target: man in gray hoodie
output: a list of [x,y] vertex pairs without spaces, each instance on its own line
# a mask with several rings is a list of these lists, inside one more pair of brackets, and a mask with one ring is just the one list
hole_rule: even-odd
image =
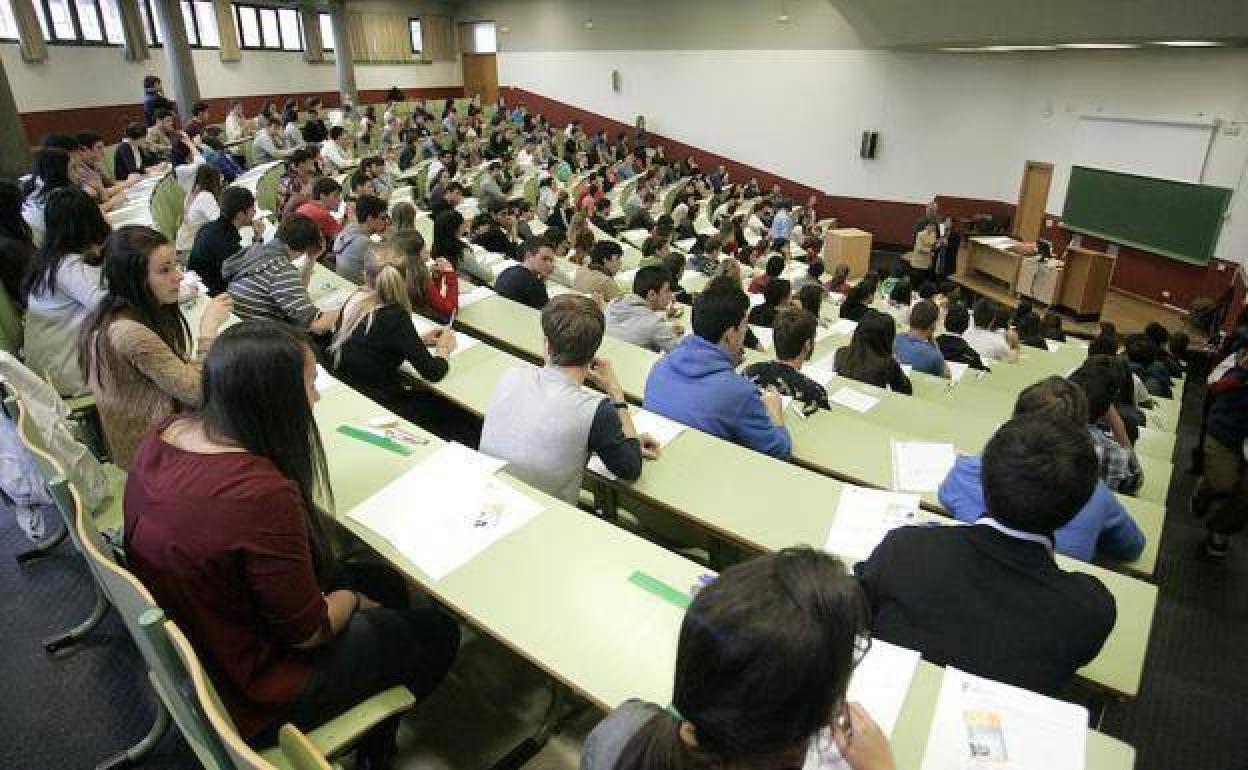
[[371,236],[384,233],[390,222],[386,201],[376,196],[364,194],[357,199],[355,209],[355,222],[345,227],[336,237],[334,245],[335,267],[338,274],[358,284],[362,284],[365,278],[364,271],[372,243]]
[[676,347],[685,331],[679,325],[666,321],[660,316],[670,307],[673,298],[670,273],[662,267],[651,266],[638,269],[634,277],[632,293],[624,295],[614,300],[607,306],[606,317],[608,335],[656,352],[667,353]]
[[[317,224],[306,216],[293,215],[283,222],[275,239],[268,243],[256,243],[226,259],[221,269],[233,302],[234,313],[241,319],[270,319],[289,323],[315,334],[322,334],[332,330],[339,311],[322,312],[313,304],[307,290],[317,259],[324,252],[324,239]],[[303,254],[305,259],[302,269],[296,268],[291,256]]]

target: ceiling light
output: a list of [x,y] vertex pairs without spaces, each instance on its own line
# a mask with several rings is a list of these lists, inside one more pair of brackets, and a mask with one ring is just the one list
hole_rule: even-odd
[[1212,41],[1177,40],[1175,41],[1159,41],[1155,44],[1163,46],[1181,48],[1219,47],[1227,45],[1225,43]]
[[592,30],[594,26],[592,19],[589,19],[584,22],[584,28],[588,30]]
[[943,47],[939,49],[944,52],[963,53],[992,53],[1015,52],[1046,51],[1051,51],[1056,50],[1056,46],[1050,45],[993,45],[991,46],[969,47]]
[[783,13],[776,17],[776,21],[780,23],[786,23],[791,19],[787,13]]
[[1058,44],[1058,48],[1080,50],[1111,50],[1132,49],[1142,47],[1138,44],[1124,43],[1066,43],[1068,44]]

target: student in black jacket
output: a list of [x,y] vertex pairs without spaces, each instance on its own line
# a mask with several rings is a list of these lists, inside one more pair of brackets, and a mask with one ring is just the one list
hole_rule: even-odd
[[303,140],[307,143],[320,143],[329,140],[329,131],[319,113],[322,103],[318,97],[310,97],[306,103],[306,109],[309,115],[301,131]]
[[779,278],[774,278],[763,288],[763,303],[752,308],[748,316],[749,325],[772,328],[773,323],[781,309],[789,305],[792,292],[790,283],[787,279]]
[[999,429],[983,451],[981,476],[987,514],[971,526],[904,527],[891,531],[856,570],[871,607],[873,636],[920,651],[926,660],[1048,695],[1057,694],[1077,671],[1098,655],[1116,620],[1115,599],[1098,579],[1086,573],[1062,571],[1054,560],[1054,531],[1069,522],[1090,498],[1097,482],[1097,457],[1086,430],[1069,422],[1034,415],[1014,418]]
[[937,337],[937,345],[946,362],[965,364],[976,370],[988,370],[979,354],[962,336],[969,327],[970,321],[970,314],[965,304],[956,301],[948,307],[944,324],[945,332]]
[[137,122],[132,122],[126,126],[122,139],[114,150],[114,178],[127,179],[131,173],[146,174],[149,168],[157,164],[143,149],[143,141],[146,135],[146,129]]
[[499,295],[540,310],[550,301],[545,282],[554,269],[555,262],[554,252],[545,240],[535,237],[525,241],[523,248],[523,262],[509,267],[501,273],[495,283],[494,289]]
[[520,257],[519,246],[515,238],[515,219],[509,210],[504,209],[492,214],[482,213],[473,222],[473,242],[489,252],[503,255],[512,260]]
[[251,192],[244,187],[232,186],[222,191],[219,218],[203,225],[197,233],[188,260],[188,268],[196,273],[202,280],[210,295],[214,296],[227,290],[227,283],[222,276],[221,267],[224,260],[242,250],[240,228],[251,225],[253,229],[253,243],[262,242],[265,230],[265,221],[255,219],[255,200]]
[[611,207],[611,201],[605,197],[595,201],[595,211],[590,221],[599,229],[608,236],[615,238],[618,234],[618,230],[608,219]]
[[757,362],[747,367],[742,373],[761,388],[775,387],[782,396],[792,397],[802,404],[804,413],[811,414],[821,408],[830,409],[827,393],[825,388],[800,371],[803,364],[809,360],[813,352],[818,325],[816,316],[805,310],[791,307],[782,309],[776,316],[772,325],[775,360]]

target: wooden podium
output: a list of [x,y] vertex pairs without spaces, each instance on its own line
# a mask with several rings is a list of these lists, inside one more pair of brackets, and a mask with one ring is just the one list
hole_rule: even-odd
[[828,230],[824,240],[823,257],[827,274],[831,275],[839,262],[849,266],[849,277],[854,280],[863,277],[869,269],[872,241],[872,234],[854,227]]
[[1062,284],[1058,294],[1057,304],[1071,311],[1079,322],[1099,320],[1113,272],[1115,258],[1103,253],[1073,246],[1065,252]]

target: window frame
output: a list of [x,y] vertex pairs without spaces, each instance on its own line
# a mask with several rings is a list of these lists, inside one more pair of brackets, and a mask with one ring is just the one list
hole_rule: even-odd
[[[318,23],[321,35],[321,45],[322,51],[332,53],[336,51],[335,44],[332,32],[332,17],[328,12],[318,11]],[[327,38],[324,21],[329,21],[330,33]],[[305,49],[306,47],[306,37],[305,39]]]
[[13,19],[13,32],[12,36],[0,33],[0,42],[20,42],[19,33],[16,20],[12,15],[11,7],[7,3],[3,3],[2,8],[8,11],[8,16]]
[[[421,17],[408,17],[409,36],[409,47],[412,53],[417,55],[423,58],[423,23]],[[421,43],[420,49],[416,48],[412,39],[414,30],[419,32]]]
[[[220,29],[217,29],[218,45],[203,45],[198,16],[195,11],[196,0],[179,0],[179,6],[182,11],[185,30],[189,47],[193,49],[219,50]],[[164,44],[157,36],[158,28],[152,5],[152,0],[137,0],[140,24],[144,27],[144,36],[149,48],[162,48]],[[188,9],[190,26],[187,26],[188,18]]]
[[[49,0],[33,0],[36,14],[44,41],[48,45],[94,47],[124,47],[124,41],[119,43],[110,42],[99,0],[84,0],[90,3],[94,10],[97,24],[101,34],[101,40],[88,40],[83,37],[83,29],[79,14],[78,0],[65,0],[74,34],[73,38],[58,38],[51,16],[51,8]],[[0,40],[16,42],[20,42],[17,29],[12,37],[2,36]]]
[[[294,54],[303,53],[306,49],[306,40],[304,34],[302,14],[295,9],[282,7],[240,2],[231,2],[233,8],[238,29],[239,44],[240,50],[248,50],[278,52]],[[296,39],[299,47],[295,49],[284,46],[281,24],[280,10],[294,10],[297,29]],[[244,42],[242,28],[242,15],[245,9],[253,13],[259,35],[259,45],[249,45]],[[264,27],[261,17],[261,11],[269,11],[273,13],[277,29],[277,39],[275,45],[268,45],[265,40]]]

